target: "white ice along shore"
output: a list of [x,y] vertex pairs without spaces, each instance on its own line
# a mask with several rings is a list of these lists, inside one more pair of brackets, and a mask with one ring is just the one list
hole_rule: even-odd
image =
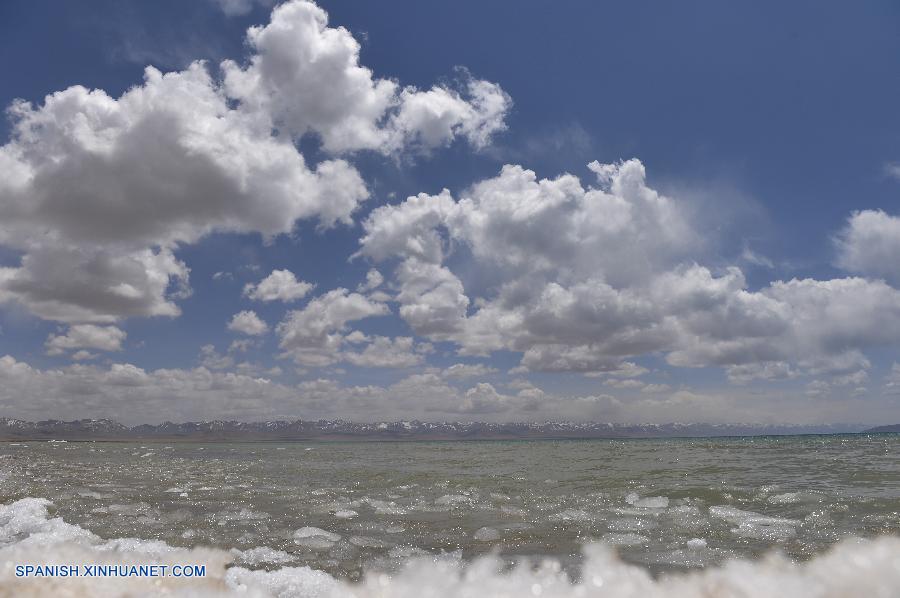
[[[800,565],[774,554],[756,562],[737,560],[693,573],[673,575],[654,580],[645,570],[621,562],[610,547],[600,544],[587,546],[581,580],[573,582],[553,560],[500,573],[500,563],[490,557],[466,564],[453,560],[413,559],[396,575],[370,574],[355,585],[307,567],[285,567],[272,571],[254,571],[241,567],[228,567],[234,555],[222,550],[173,548],[163,542],[129,538],[105,540],[78,526],[50,516],[48,499],[26,498],[0,507],[0,597],[75,596],[112,597],[137,596],[207,597],[212,596],[273,597],[375,597],[418,598],[515,596],[639,598],[672,597],[748,598],[782,596],[807,598],[896,597],[900,582],[900,537],[884,537],[869,541],[846,539],[827,553]],[[206,565],[206,576],[200,579],[154,578],[16,578],[17,564],[67,565],[88,563],[104,565],[179,564]]]

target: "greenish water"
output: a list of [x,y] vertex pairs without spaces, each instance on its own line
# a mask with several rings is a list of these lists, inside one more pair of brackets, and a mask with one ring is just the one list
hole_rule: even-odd
[[900,435],[828,436],[651,440],[316,443],[36,443],[0,444],[0,503],[41,496],[54,502],[56,516],[106,538],[133,537],[187,547],[203,545],[236,550],[237,561],[260,568],[305,564],[351,580],[370,569],[392,570],[416,554],[451,553],[466,560],[495,550],[512,561],[521,556],[552,556],[576,570],[582,543],[599,540],[618,545],[623,558],[655,572],[706,566],[734,557],[754,557],[774,547],[799,560],[810,558],[843,537],[900,533]]

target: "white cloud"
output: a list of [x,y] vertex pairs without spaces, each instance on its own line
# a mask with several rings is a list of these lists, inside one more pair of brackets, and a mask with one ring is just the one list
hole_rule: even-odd
[[8,417],[36,420],[51,414],[58,418],[109,417],[127,423],[229,419],[257,421],[281,418],[350,418],[360,421],[414,419],[437,421],[456,419],[487,421],[512,421],[581,420],[635,422],[705,421],[710,422],[761,421],[761,414],[778,413],[778,422],[859,421],[880,421],[893,413],[894,406],[875,403],[854,393],[838,401],[823,402],[813,413],[803,392],[765,392],[734,389],[722,394],[683,390],[640,394],[627,400],[606,394],[571,396],[550,394],[522,380],[514,384],[515,394],[503,393],[491,384],[480,383],[461,390],[449,385],[438,373],[413,374],[384,386],[347,386],[333,380],[317,379],[290,386],[270,379],[280,373],[254,364],[228,365],[224,372],[207,368],[146,370],[124,362],[105,367],[77,364],[58,369],[37,369],[8,355],[0,358],[0,406]]
[[511,398],[500,393],[490,384],[485,382],[480,382],[465,392],[463,401],[459,407],[460,412],[472,414],[482,414],[508,411]]
[[634,379],[611,379],[606,382],[606,386],[609,386],[620,389],[642,389],[646,384],[642,381]]
[[383,284],[384,280],[383,276],[377,269],[370,269],[366,275],[366,281],[357,286],[357,292],[366,292],[375,290]]
[[775,267],[774,263],[769,258],[754,251],[747,245],[745,245],[740,256],[741,261],[754,266],[772,269]]
[[445,378],[454,379],[481,378],[499,372],[496,368],[491,367],[484,364],[469,364],[457,363],[443,370],[441,375]]
[[268,332],[268,326],[253,310],[243,310],[232,317],[227,326],[228,330],[252,336],[259,336]]
[[223,355],[217,352],[213,344],[202,345],[199,356],[199,361],[202,366],[211,370],[219,370],[228,369],[234,366],[234,358],[229,355]]
[[256,339],[244,338],[232,340],[229,345],[228,352],[233,353],[240,352],[245,353],[251,349],[256,348],[260,345],[260,341]]
[[885,389],[891,392],[896,392],[900,391],[900,363],[893,363],[890,372],[885,378]]
[[[215,232],[260,233],[267,239],[291,232],[299,219],[317,219],[322,227],[346,222],[369,193],[358,171],[347,162],[336,158],[309,165],[294,143],[309,132],[321,136],[327,151],[371,149],[393,154],[409,147],[432,148],[463,136],[479,148],[500,128],[509,100],[498,86],[466,76],[460,87],[438,86],[423,92],[375,77],[359,61],[359,45],[345,28],[328,27],[326,12],[309,2],[294,0],[274,9],[270,24],[247,31],[253,53],[245,69],[230,61],[223,62],[221,83],[203,62],[193,62],[185,71],[165,73],[147,66],[143,81],[116,98],[103,90],[74,86],[48,95],[40,106],[17,100],[11,107],[12,131],[9,142],[0,148],[0,244],[23,255],[20,265],[0,269],[0,302],[17,301],[42,318],[70,322],[112,322],[131,316],[178,316],[177,299],[188,293],[188,267],[174,256],[177,249]],[[225,2],[225,9],[240,12],[247,2]],[[299,296],[299,286],[287,294]]]
[[[859,278],[776,281],[759,290],[750,291],[742,271],[734,266],[715,271],[696,262],[704,246],[692,225],[691,208],[648,187],[642,163],[632,160],[612,165],[590,164],[597,178],[596,186],[585,187],[572,174],[545,181],[518,166],[505,166],[498,176],[478,183],[456,200],[446,191],[432,197],[424,194],[374,210],[366,222],[359,254],[378,262],[399,259],[393,277],[398,289],[399,312],[415,332],[430,339],[455,342],[462,354],[483,355],[502,349],[522,353],[520,370],[575,371],[593,375],[622,371],[627,358],[661,352],[670,364],[685,367],[724,366],[738,382],[754,376],[773,377],[780,371],[847,371],[849,361],[868,368],[861,350],[900,341],[900,293],[883,282]],[[464,272],[475,284],[468,290],[448,263]]]
[[269,25],[248,29],[247,41],[254,53],[246,67],[229,60],[223,63],[226,89],[230,97],[240,100],[245,112],[297,137],[312,133],[319,136],[326,151],[336,153],[368,149],[390,154],[413,146],[426,150],[447,144],[457,137],[463,137],[476,147],[486,146],[492,134],[505,128],[504,117],[511,104],[509,97],[495,84],[473,78],[462,70],[460,84],[453,86],[435,86],[425,91],[410,87],[400,87],[394,80],[378,78],[359,62],[360,45],[344,27],[329,27],[327,13],[311,2],[295,0],[274,8]]
[[394,368],[402,368],[420,365],[424,360],[423,356],[415,350],[414,339],[410,337],[400,337],[392,338],[381,336],[377,336],[368,343],[363,350],[358,352],[348,351],[340,353],[340,360],[361,367]]
[[277,328],[284,357],[290,357],[299,365],[310,367],[322,367],[341,362],[361,367],[384,368],[407,368],[425,363],[423,354],[434,349],[427,343],[416,343],[412,337],[368,336],[358,330],[351,330],[349,324],[366,318],[390,314],[385,304],[371,297],[339,288],[314,299],[303,309],[289,312]]
[[20,267],[0,270],[0,300],[18,300],[41,317],[66,321],[112,321],[126,316],[179,315],[172,291],[173,282],[186,284],[189,269],[172,255],[177,245],[193,243],[213,231],[258,232],[268,237],[290,232],[296,219],[316,217],[325,225],[346,220],[367,193],[359,174],[345,161],[326,161],[311,170],[289,139],[279,138],[232,107],[203,65],[197,62],[184,71],[164,74],[148,66],[143,84],[132,88],[116,100],[103,91],[76,86],[47,96],[42,106],[14,103],[12,140],[0,149],[0,243],[24,252]]
[[[46,351],[48,355],[60,355],[71,349],[95,349],[105,351],[121,351],[123,342],[127,335],[124,331],[114,326],[100,326],[88,324],[70,326],[65,335],[50,335],[45,342]],[[85,359],[90,357],[90,353],[83,351],[77,351],[77,358],[73,353],[73,359]]]
[[669,385],[665,384],[647,384],[641,388],[641,392],[648,393],[663,393],[668,392],[672,389]]
[[173,301],[190,293],[187,287],[189,269],[167,249],[151,249],[117,252],[105,247],[53,246],[37,246],[25,254],[19,267],[0,268],[0,302],[16,301],[22,303],[34,314],[44,319],[68,322],[91,322],[106,323],[132,316],[178,316],[182,311]]
[[0,402],[7,411],[29,419],[42,419],[48,412],[65,418],[96,417],[111,417],[127,423],[159,422],[164,419],[184,421],[217,418],[264,419],[273,415],[273,406],[283,407],[296,397],[296,390],[273,383],[267,379],[226,372],[213,372],[206,368],[145,370],[131,364],[114,364],[108,368],[80,364],[61,369],[38,370],[9,356],[0,357]]
[[348,323],[375,316],[387,315],[389,311],[386,305],[356,293],[351,293],[347,289],[339,288],[313,299],[301,310],[295,310],[288,313],[276,329],[280,340],[279,345],[285,356],[292,357],[297,364],[313,367],[330,365],[340,360],[340,353],[344,344],[348,339]]
[[747,363],[739,365],[733,365],[726,368],[728,378],[732,383],[739,384],[745,384],[755,380],[781,380],[790,379],[796,377],[798,373],[789,363],[781,361],[767,361],[760,363]]
[[262,301],[276,301],[291,302],[303,298],[316,286],[304,281],[298,280],[290,270],[273,270],[271,274],[256,284],[249,283],[244,287],[243,294],[251,299]]
[[839,233],[835,240],[838,250],[837,265],[850,272],[882,278],[895,285],[900,283],[900,217],[890,215],[880,210],[863,210],[852,214],[843,230]]

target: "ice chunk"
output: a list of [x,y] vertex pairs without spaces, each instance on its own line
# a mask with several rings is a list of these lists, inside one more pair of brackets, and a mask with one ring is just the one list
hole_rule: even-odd
[[321,528],[307,526],[299,529],[294,532],[294,539],[300,539],[314,537],[321,537],[333,542],[338,540],[342,537],[338,534],[321,529]]
[[243,551],[236,549],[232,549],[231,553],[235,558],[237,564],[249,566],[257,566],[263,564],[283,564],[291,562],[295,560],[293,556],[286,552],[263,546],[264,547],[256,547]]
[[641,499],[637,493],[629,493],[625,498],[626,503],[639,508],[657,508],[655,509],[667,508],[669,504],[669,498],[662,496],[657,496],[642,498]]
[[549,516],[550,521],[574,522],[588,522],[593,519],[591,515],[585,511],[573,509],[567,509]]
[[692,538],[686,542],[686,547],[693,549],[701,549],[707,547],[707,541],[702,538]]
[[625,533],[626,534],[613,533],[609,533],[602,536],[601,539],[606,544],[622,546],[633,546],[645,544],[649,542],[649,538],[641,535]]
[[341,535],[314,527],[304,527],[294,531],[294,543],[300,546],[314,550],[327,550],[331,548],[336,541],[340,539]]
[[821,502],[824,498],[822,494],[811,492],[790,492],[769,497],[767,501],[772,504],[784,504],[811,503]]
[[500,539],[501,535],[499,531],[493,528],[489,527],[482,527],[475,532],[473,536],[475,540],[485,542],[495,541]]
[[347,540],[355,546],[363,548],[389,548],[394,546],[394,544],[377,538],[365,536],[352,536]]
[[738,526],[730,531],[741,537],[773,541],[788,539],[796,535],[796,526],[800,523],[795,520],[768,516],[750,511],[746,511],[728,506],[712,506],[709,511],[711,516],[721,518]]
[[98,539],[95,535],[79,526],[66,523],[60,518],[50,518],[48,510],[52,503],[48,500],[43,498],[24,498],[8,505],[0,505],[0,545],[6,545],[16,542],[20,545],[49,545],[65,541],[92,541]]
[[640,531],[654,529],[658,527],[657,523],[643,519],[635,518],[619,518],[608,521],[607,525],[610,530],[619,532],[626,531]]
[[435,500],[435,505],[442,506],[451,506],[463,504],[469,504],[471,501],[470,497],[463,495],[452,495],[448,494],[440,497]]

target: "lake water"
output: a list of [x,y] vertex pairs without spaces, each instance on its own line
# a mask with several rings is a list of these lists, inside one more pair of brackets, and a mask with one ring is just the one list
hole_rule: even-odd
[[[358,595],[401,595],[404,589],[418,591],[446,575],[433,595],[489,595],[487,587],[512,588],[517,584],[541,595],[586,595],[600,587],[617,596],[613,580],[629,575],[667,596],[678,583],[697,590],[732,559],[790,571],[810,587],[809,575],[838,575],[822,554],[842,539],[890,536],[879,542],[845,541],[837,550],[874,563],[876,573],[844,572],[880,589],[900,589],[900,435],[785,437],[644,440],[302,443],[0,443],[0,581],[8,592],[52,593],[88,580],[15,579],[11,567],[29,559],[92,562],[99,558],[122,562],[176,559],[211,563],[204,581],[166,580],[167,591],[257,592],[261,595],[322,596],[343,592]],[[91,581],[113,596],[147,580]],[[775,550],[785,556],[760,563],[760,557]],[[888,572],[877,570],[878,559],[883,558]],[[479,591],[464,586],[477,578]],[[199,546],[218,550],[189,552]]]

